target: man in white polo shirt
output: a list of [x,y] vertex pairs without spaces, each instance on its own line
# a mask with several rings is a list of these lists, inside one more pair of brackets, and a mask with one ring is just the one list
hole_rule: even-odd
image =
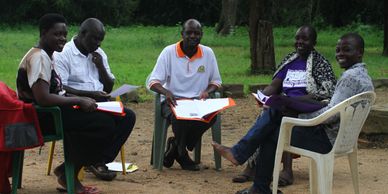
[[209,97],[209,93],[214,91],[221,86],[221,80],[216,59],[212,49],[206,46],[199,44],[203,34],[201,25],[196,19],[189,19],[184,24],[181,32],[182,40],[175,44],[167,46],[161,53],[147,83],[149,88],[154,91],[164,95],[165,100],[162,104],[163,114],[171,123],[174,136],[168,139],[168,148],[164,156],[164,166],[168,168],[172,166],[175,160],[179,163],[182,169],[194,171],[200,170],[199,166],[188,156],[188,150],[192,151],[204,132],[214,124],[215,118],[209,123],[205,123],[200,121],[184,120],[177,120],[171,111],[170,105],[176,105],[176,98],[196,98],[205,99]]
[[[53,57],[56,65],[56,71],[60,76],[65,89],[67,93],[79,96],[84,96],[92,98],[98,101],[108,101],[110,97],[108,93],[112,91],[115,77],[111,72],[108,63],[107,54],[99,47],[105,36],[105,30],[103,25],[97,18],[87,18],[81,25],[77,36],[73,37],[64,47],[63,51],[59,53],[55,52]],[[136,118],[134,112],[127,108],[123,108],[126,114],[124,117],[113,115],[116,127],[108,130],[115,130],[116,137],[112,140],[107,140],[115,143],[115,150],[104,150],[104,160],[97,164],[91,165],[88,169],[100,179],[110,181],[116,177],[116,172],[109,171],[105,164],[114,160],[118,153],[121,147],[125,142],[129,136],[134,126]],[[97,123],[103,121],[94,121]]]

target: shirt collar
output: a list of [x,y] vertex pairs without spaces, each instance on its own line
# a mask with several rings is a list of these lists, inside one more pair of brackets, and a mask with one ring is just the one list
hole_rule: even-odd
[[348,69],[352,69],[361,67],[365,68],[366,64],[365,66],[365,63],[360,62],[362,63],[357,63],[348,68]]
[[[200,58],[203,56],[202,48],[198,45],[197,48],[197,52],[190,58],[189,59],[190,61],[194,61],[195,59]],[[181,47],[180,44],[183,41],[179,41],[176,45],[176,52],[177,56],[183,58],[181,57],[186,57],[186,56]]]
[[74,41],[74,37],[75,38],[77,37],[76,36],[72,37],[72,38],[69,44],[70,44],[71,51],[72,51],[74,55],[80,55],[86,57],[88,56],[86,56],[80,52],[80,51],[76,46]]

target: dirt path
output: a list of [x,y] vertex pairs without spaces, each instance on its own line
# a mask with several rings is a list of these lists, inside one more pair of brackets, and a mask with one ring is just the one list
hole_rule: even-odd
[[[231,194],[250,185],[250,183],[240,184],[230,182],[231,178],[242,170],[242,166],[236,167],[223,159],[222,164],[223,169],[219,171],[214,171],[213,151],[210,144],[211,136],[208,131],[204,136],[202,150],[202,169],[198,172],[182,171],[177,163],[170,169],[165,169],[161,172],[153,169],[149,164],[153,125],[153,102],[144,102],[146,103],[128,105],[137,113],[137,122],[134,130],[125,146],[127,161],[136,163],[140,169],[136,172],[125,175],[119,175],[113,182],[105,182],[97,180],[93,175],[86,173],[83,183],[87,185],[95,185],[105,194],[127,193],[158,194]],[[360,191],[364,194],[380,194],[387,193],[386,186],[388,182],[388,150],[384,144],[379,148],[359,149]],[[39,149],[30,150],[26,152],[24,169],[23,188],[18,192],[24,194],[59,193],[54,189],[58,186],[54,175],[46,176],[45,171],[47,163],[47,152],[49,143],[42,148],[42,155],[38,154]],[[237,106],[231,108],[223,112],[222,119],[222,143],[231,146],[243,135],[253,122],[259,111],[252,97],[241,99],[236,99]],[[338,194],[344,194],[353,193],[352,183],[346,158],[336,159],[335,167],[333,193]],[[295,161],[294,165],[295,175],[295,184],[281,189],[285,193],[309,193],[308,180],[308,159],[302,158]],[[61,162],[63,154],[58,144],[54,161],[54,167]]]

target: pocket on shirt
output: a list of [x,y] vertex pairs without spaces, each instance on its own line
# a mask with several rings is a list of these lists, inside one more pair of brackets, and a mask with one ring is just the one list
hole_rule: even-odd
[[75,81],[77,82],[85,79],[85,76],[87,76],[87,73],[83,70],[81,70],[77,68],[73,69],[72,69],[69,75],[69,81],[72,80],[70,81]]

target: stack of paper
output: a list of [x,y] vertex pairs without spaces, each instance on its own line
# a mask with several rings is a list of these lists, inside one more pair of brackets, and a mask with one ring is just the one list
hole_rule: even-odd
[[[106,164],[109,170],[118,172],[122,172],[123,171],[122,164],[121,162],[113,162]],[[132,163],[125,163],[125,166],[126,172],[130,173],[135,171],[138,170],[138,166]]]

